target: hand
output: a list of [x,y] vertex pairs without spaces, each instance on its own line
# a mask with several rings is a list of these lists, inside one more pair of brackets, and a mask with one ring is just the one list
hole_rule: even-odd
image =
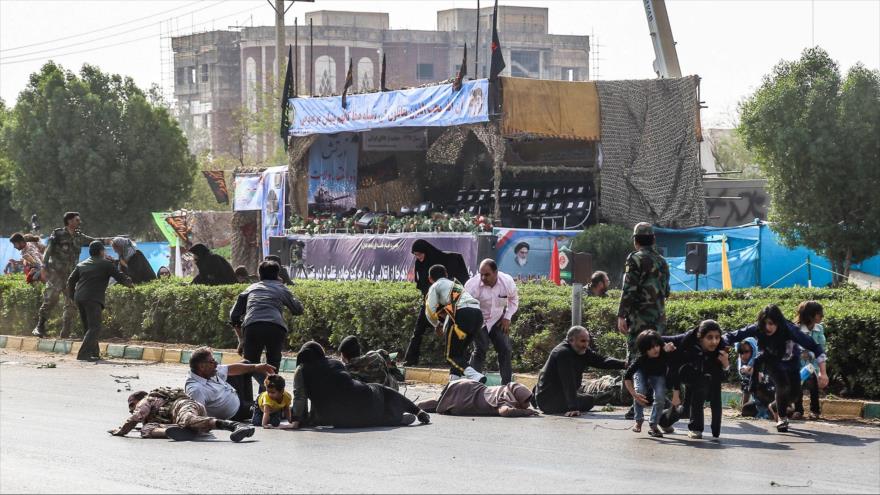
[[634,400],[635,400],[640,404],[643,406],[647,406],[649,404],[647,399],[643,394],[636,392],[633,396]]
[[669,342],[664,345],[664,350],[666,353],[670,353],[674,352],[677,349],[673,342]]
[[721,364],[723,369],[728,369],[730,365],[729,360],[729,355],[726,350],[722,350],[719,354],[718,359]]
[[503,318],[501,321],[501,328],[504,333],[504,334],[508,335],[510,331],[510,326],[511,322],[508,318]]
[[740,368],[740,372],[745,375],[749,375],[751,374],[753,370],[751,366],[744,366]]
[[262,363],[255,365],[255,371],[266,374],[270,375],[275,374],[276,368],[268,363]]
[[678,391],[674,391],[671,401],[671,403],[673,407],[677,407],[681,404],[681,400],[680,395]]
[[573,410],[565,413],[564,414],[565,417],[573,417],[580,416],[581,412],[577,410]]
[[820,389],[824,389],[828,385],[829,381],[827,375],[823,374],[818,376],[818,385]]
[[628,334],[628,325],[625,317],[618,317],[617,326],[619,332],[624,335]]
[[434,327],[435,334],[442,339],[444,336],[442,325],[438,325]]
[[123,436],[125,435],[121,433],[121,428],[115,428],[107,431],[113,436]]

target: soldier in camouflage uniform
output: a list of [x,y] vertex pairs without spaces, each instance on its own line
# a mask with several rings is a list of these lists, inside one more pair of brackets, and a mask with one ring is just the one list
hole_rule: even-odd
[[[64,301],[62,330],[59,336],[63,338],[69,337],[73,319],[77,312],[77,308],[67,289],[67,279],[78,263],[82,246],[87,246],[95,239],[82,233],[79,229],[81,222],[79,212],[67,212],[64,216],[64,227],[55,229],[48,240],[48,245],[43,256],[43,265],[47,275],[42,304],[39,309],[39,316],[37,326],[33,329],[32,334],[41,337],[46,335],[45,325],[50,312],[58,302],[59,296],[63,295]],[[105,243],[107,239],[98,239]]]
[[[665,302],[670,293],[668,262],[654,248],[655,238],[653,228],[649,223],[642,222],[635,225],[633,233],[635,252],[630,253],[626,261],[622,292],[618,310],[618,330],[627,337],[628,350],[627,357],[627,365],[631,364],[638,356],[638,351],[635,345],[636,338],[642,330],[652,329],[663,335],[666,329]],[[629,420],[632,412],[631,408],[626,416]]]
[[133,413],[122,426],[108,431],[113,436],[124,436],[139,423],[143,424],[140,433],[142,438],[170,438],[176,440],[191,440],[201,433],[205,433],[213,429],[224,429],[232,432],[229,438],[235,443],[253,435],[254,429],[251,425],[209,417],[203,405],[193,400],[180,388],[161,387],[153,390],[149,393],[142,391],[131,394],[128,399],[129,412]]
[[364,383],[376,383],[386,386],[395,390],[399,390],[399,382],[404,381],[404,376],[394,363],[389,353],[383,349],[368,352],[362,355],[358,339],[354,336],[347,336],[340,344],[339,351],[348,372],[353,378]]

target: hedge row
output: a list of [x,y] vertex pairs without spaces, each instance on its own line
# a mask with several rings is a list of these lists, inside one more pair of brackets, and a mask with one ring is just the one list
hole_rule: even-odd
[[[811,289],[797,288],[674,293],[667,307],[669,332],[683,332],[706,318],[717,319],[724,329],[736,329],[753,322],[760,308],[769,303],[779,304],[790,318],[800,300],[820,300],[825,307],[830,371],[839,392],[880,398],[880,292],[851,289]],[[405,349],[415,321],[420,298],[412,284],[368,281],[340,282],[299,281],[293,291],[305,306],[305,316],[288,318],[291,330],[289,344],[294,350],[310,338],[334,347],[347,335],[356,334],[370,348],[381,347],[392,351]],[[181,282],[158,281],[131,289],[115,286],[108,292],[105,316],[105,337],[174,343],[203,344],[225,348],[234,347],[235,335],[226,323],[235,296],[244,286],[207,287],[186,285]],[[529,283],[520,285],[520,308],[511,328],[515,368],[520,371],[535,371],[542,365],[550,349],[557,344],[570,324],[570,289],[546,284]],[[0,277],[0,321],[2,333],[25,334],[35,325],[41,287],[27,286],[21,277]],[[620,357],[624,355],[624,338],[615,332],[618,292],[613,292],[607,299],[587,298],[584,303],[583,321],[596,337],[601,352]],[[427,334],[423,347],[424,364],[439,364],[443,362],[440,339]],[[50,328],[57,328],[60,317],[60,304]]]

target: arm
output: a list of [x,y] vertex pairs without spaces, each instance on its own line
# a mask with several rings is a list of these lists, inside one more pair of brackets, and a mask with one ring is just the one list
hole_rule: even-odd
[[790,322],[787,322],[788,331],[791,338],[803,348],[808,350],[814,354],[819,367],[818,374],[818,382],[819,388],[825,388],[828,383],[828,377],[826,363],[826,355],[823,347],[816,343],[813,338],[802,333],[797,326]]
[[429,323],[435,328],[440,323],[439,320],[440,314],[434,310],[440,305],[438,292],[439,291],[435,283],[429,290],[425,300],[425,314]]
[[284,303],[290,311],[292,315],[297,316],[301,315],[305,312],[303,306],[300,301],[297,300],[289,290],[285,288],[285,293]]
[[68,293],[72,299],[75,292],[75,287],[79,280],[80,276],[79,270],[77,266],[70,274],[67,281]]
[[266,363],[257,364],[241,363],[234,363],[229,365],[228,366],[228,376],[234,376],[256,372],[267,374],[275,374],[275,367]]
[[752,324],[741,329],[723,334],[722,342],[729,345],[739,342],[749,337],[757,337],[758,333],[758,329],[757,324]]
[[630,314],[637,301],[637,288],[641,277],[639,264],[634,260],[632,255],[627,257],[623,282],[621,298],[619,304],[617,313],[618,319],[618,330],[623,334],[628,333],[628,325],[625,318]]
[[240,341],[240,329],[243,318],[246,312],[247,302],[249,295],[249,291],[244,291],[238,295],[236,302],[230,312],[230,324],[236,329],[236,333],[239,337]]
[[271,428],[272,426],[269,421],[271,413],[270,407],[266,405],[261,406],[263,414],[261,427],[266,428]]
[[626,365],[625,361],[614,358],[599,355],[588,349],[585,356],[588,366],[595,368],[606,369],[625,369]]
[[576,365],[569,352],[562,352],[556,355],[557,364],[556,368],[561,387],[569,413],[565,413],[568,415],[573,412],[578,412],[571,415],[579,415],[579,412],[576,397],[577,379],[575,367]]
[[505,280],[505,282],[508,292],[507,308],[502,316],[503,323],[505,332],[509,332],[510,321],[512,320],[513,315],[517,312],[519,303],[518,290],[516,284],[511,277],[508,276]]
[[54,254],[55,248],[54,235],[49,237],[47,242],[47,246],[43,254],[43,266],[49,266],[49,261]]
[[133,287],[133,283],[130,277],[120,272],[116,265],[111,263],[110,266],[110,275],[118,282],[130,288]]
[[529,408],[523,409],[515,408],[508,406],[502,406],[498,408],[498,412],[499,416],[506,417],[525,417],[537,415],[538,411]]
[[301,366],[295,370],[293,382],[292,419],[291,424],[294,428],[298,428],[306,419],[308,414],[308,403],[307,392]]
[[115,429],[109,431],[110,434],[114,436],[124,436],[132,430],[139,423],[145,420],[150,415],[152,408],[149,402],[143,400],[138,403],[132,415],[127,419],[123,425]]

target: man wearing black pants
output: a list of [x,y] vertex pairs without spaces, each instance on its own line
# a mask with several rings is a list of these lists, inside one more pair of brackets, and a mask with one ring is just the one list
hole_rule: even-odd
[[[429,271],[429,278],[432,283],[427,294],[425,306],[425,315],[439,337],[445,338],[446,346],[445,358],[450,365],[450,381],[454,381],[463,377],[485,383],[486,377],[475,369],[472,362],[468,363],[468,347],[483,326],[483,317],[479,302],[465,291],[461,283],[448,279],[446,268],[442,265],[433,265]],[[445,323],[441,324],[440,317],[445,317]]]
[[[286,306],[294,316],[303,314],[303,306],[292,294],[279,278],[280,266],[274,261],[263,261],[259,266],[258,270],[260,281],[253,284],[240,294],[230,313],[230,321],[239,339],[238,352],[248,362],[259,364],[262,352],[266,351],[266,362],[276,369],[280,369],[282,349],[288,330],[281,308]],[[263,380],[264,375],[255,373],[254,377],[258,382],[260,393],[264,390]]]
[[78,264],[70,274],[67,281],[68,294],[73,294],[73,300],[77,304],[85,333],[82,345],[77,356],[77,360],[88,361],[98,361],[100,352],[98,342],[100,336],[102,313],[104,306],[106,291],[110,276],[127,287],[133,287],[131,279],[117,269],[115,264],[104,258],[105,250],[102,241],[92,241],[89,245],[90,258]]

